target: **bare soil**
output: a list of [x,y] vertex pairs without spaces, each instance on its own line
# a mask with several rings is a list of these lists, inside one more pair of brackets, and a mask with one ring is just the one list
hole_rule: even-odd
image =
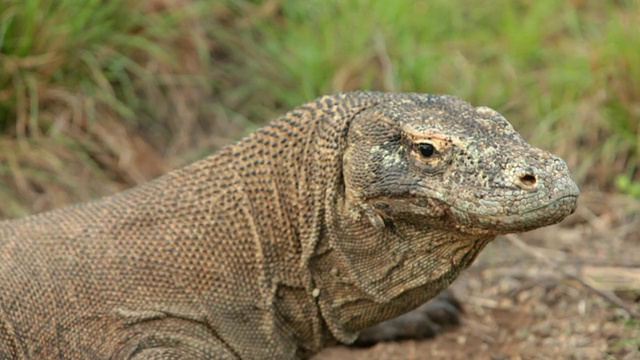
[[452,286],[465,308],[465,314],[461,326],[432,340],[383,343],[367,349],[355,349],[340,347],[327,349],[313,360],[346,359],[640,359],[640,318],[632,318],[640,315],[640,201],[615,195],[588,193],[582,195],[578,211],[561,224],[520,235],[498,238],[481,254],[475,264],[462,275]]

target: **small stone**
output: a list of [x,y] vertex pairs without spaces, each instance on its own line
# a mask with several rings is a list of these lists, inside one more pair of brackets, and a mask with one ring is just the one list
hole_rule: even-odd
[[461,345],[465,345],[467,343],[467,339],[466,336],[458,336],[456,339],[457,344]]
[[312,295],[315,299],[316,298],[320,295],[320,289],[316,288],[312,291]]

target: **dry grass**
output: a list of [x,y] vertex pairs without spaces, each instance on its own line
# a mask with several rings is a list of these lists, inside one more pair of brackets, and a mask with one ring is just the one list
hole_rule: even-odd
[[121,0],[84,2],[80,7],[76,1],[26,0],[22,2],[12,1],[0,5],[0,115],[0,145],[0,200],[0,217],[38,211],[116,191],[159,175],[170,167],[166,159],[189,148],[202,116],[199,105],[210,98],[209,86],[200,77],[208,68],[207,40],[190,2],[150,0],[137,7]]
[[554,151],[567,160],[582,187],[640,195],[640,62],[639,3],[631,2],[494,0],[487,3],[441,0],[422,2],[400,0],[391,5],[385,1],[308,1],[278,0],[256,1],[146,0],[133,7],[123,0],[89,1],[81,8],[72,0],[23,0],[0,4],[0,141],[3,145],[0,155],[0,216],[12,216],[38,211],[122,189],[159,174],[176,165],[202,157],[281,112],[324,93],[357,89],[373,89],[455,94],[475,104],[488,105],[504,113],[532,144]]

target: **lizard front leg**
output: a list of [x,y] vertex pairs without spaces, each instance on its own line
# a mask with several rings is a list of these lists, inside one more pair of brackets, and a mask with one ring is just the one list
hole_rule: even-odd
[[196,317],[189,317],[182,314],[174,314],[161,311],[128,311],[120,310],[118,315],[126,320],[122,328],[129,334],[122,347],[113,355],[112,359],[142,360],[157,359],[203,359],[240,360],[241,358],[223,339],[218,336],[206,322]]
[[457,301],[450,289],[445,289],[434,298],[417,308],[405,314],[366,329],[362,331],[352,346],[361,347],[368,347],[380,342],[414,339],[419,339],[432,338],[443,331],[456,326],[460,324],[460,317],[463,311],[461,304]]

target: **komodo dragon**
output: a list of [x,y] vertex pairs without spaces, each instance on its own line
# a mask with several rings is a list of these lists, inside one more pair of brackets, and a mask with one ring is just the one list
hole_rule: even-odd
[[497,234],[525,231],[556,223],[574,211],[579,191],[564,161],[525,142],[499,113],[486,107],[474,107],[453,96],[398,93],[358,92],[323,97],[293,110],[240,141],[207,158],[119,194],[22,219],[0,222],[0,359],[288,359],[307,358],[330,344],[353,342],[361,330],[414,309],[448,286]]

